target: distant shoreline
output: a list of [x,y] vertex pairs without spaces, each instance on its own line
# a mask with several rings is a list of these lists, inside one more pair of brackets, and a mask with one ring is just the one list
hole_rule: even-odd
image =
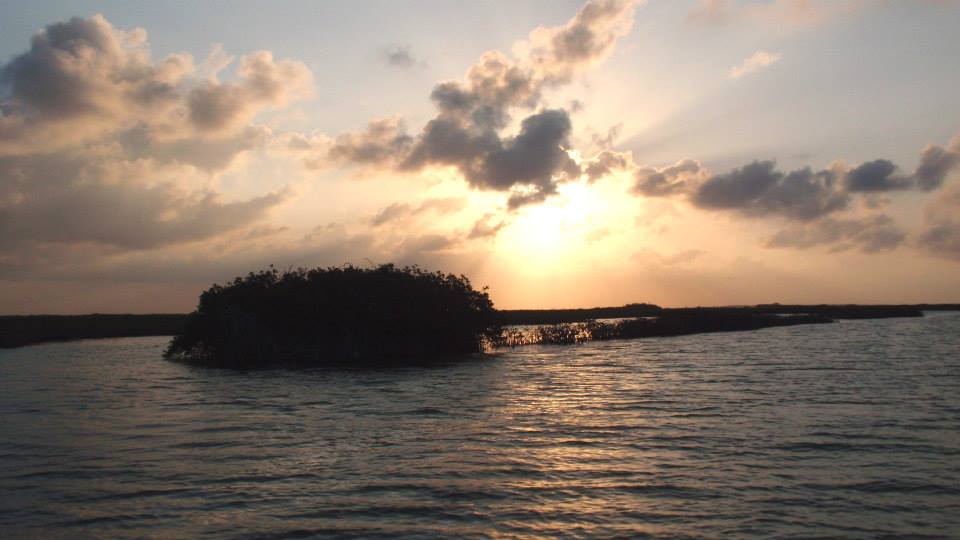
[[[960,311],[960,304],[848,305],[830,304],[808,305],[765,304],[753,306],[665,308],[650,304],[630,304],[625,306],[570,309],[513,310],[499,310],[502,325],[546,325],[585,322],[589,320],[646,317],[682,314],[708,314],[718,317],[748,314],[816,315],[838,319],[860,319],[922,316],[922,311]],[[41,343],[87,339],[176,335],[181,331],[187,319],[187,314],[90,314],[86,315],[22,315],[0,316],[0,348],[11,348]]]

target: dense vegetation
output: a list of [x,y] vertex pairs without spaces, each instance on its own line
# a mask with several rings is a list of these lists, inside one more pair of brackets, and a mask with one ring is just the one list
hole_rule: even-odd
[[184,331],[173,339],[165,354],[168,358],[185,360],[212,366],[253,367],[289,364],[324,365],[377,361],[392,363],[423,360],[440,356],[477,352],[500,334],[495,311],[487,293],[473,289],[467,277],[421,270],[417,267],[397,267],[388,264],[374,268],[340,267],[292,270],[284,272],[272,269],[237,278],[225,286],[215,285],[202,294],[196,311],[190,315]]

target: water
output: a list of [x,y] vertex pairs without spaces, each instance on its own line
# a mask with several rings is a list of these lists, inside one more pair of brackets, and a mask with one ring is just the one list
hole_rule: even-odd
[[736,333],[598,343],[571,347],[531,347],[436,367],[369,371],[274,371],[243,373],[193,368],[160,360],[163,337],[60,343],[0,352],[0,536],[7,538],[307,538],[315,536],[489,537],[493,536],[723,538],[960,538],[960,313],[934,313],[925,318],[857,321]]

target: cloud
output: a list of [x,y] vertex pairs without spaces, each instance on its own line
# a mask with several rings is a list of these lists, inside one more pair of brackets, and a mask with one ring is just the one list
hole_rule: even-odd
[[642,167],[634,164],[631,155],[605,152],[586,162],[585,170],[592,179],[603,176],[616,169],[631,170],[637,180],[633,190],[635,194],[646,196],[687,196],[690,202],[700,208],[718,211],[732,211],[748,217],[777,217],[799,221],[812,221],[849,208],[853,197],[858,195],[866,206],[876,208],[889,202],[880,194],[908,190],[934,190],[941,186],[949,175],[960,166],[960,138],[956,138],[945,148],[931,144],[921,153],[920,162],[913,175],[898,174],[896,165],[889,160],[875,159],[851,168],[840,162],[835,162],[825,169],[816,171],[808,167],[786,172],[778,170],[773,160],[755,161],[726,173],[710,174],[697,161],[686,159],[666,168]]
[[[605,150],[582,162],[583,173],[591,183],[617,172],[628,172],[634,176],[633,194],[646,197],[682,197],[697,208],[719,212],[730,212],[746,218],[788,221],[797,223],[777,233],[768,243],[768,247],[808,248],[815,245],[830,244],[837,250],[855,248],[871,253],[895,248],[904,244],[906,235],[888,216],[864,217],[849,214],[859,207],[876,210],[890,203],[889,194],[909,190],[933,191],[939,188],[960,166],[960,137],[955,137],[947,146],[929,145],[921,153],[918,166],[912,174],[899,174],[896,165],[884,158],[868,161],[852,168],[838,161],[821,171],[806,167],[788,171],[778,170],[773,160],[758,160],[724,173],[712,173],[695,160],[685,159],[666,167],[643,166],[636,164],[631,153]],[[920,244],[952,254],[953,241],[960,233],[960,220],[943,217],[949,213],[940,209],[931,221]],[[533,202],[537,193],[528,195]],[[852,204],[855,200],[861,204],[857,208]]]
[[223,83],[208,81],[192,89],[187,96],[189,117],[195,128],[201,131],[219,131],[249,122],[262,109],[282,106],[294,99],[309,96],[312,85],[312,76],[308,68],[300,62],[289,60],[275,61],[270,51],[260,51],[241,58],[237,72],[238,78],[237,82]]
[[913,175],[898,174],[896,165],[889,160],[879,159],[865,162],[851,169],[838,162],[827,169],[815,172],[808,168],[800,169],[787,173],[777,172],[773,161],[757,161],[728,173],[709,177],[692,192],[691,199],[695,205],[709,209],[729,209],[756,216],[779,214],[793,219],[808,220],[846,208],[852,194],[870,197],[883,193],[916,189],[930,191],[940,187],[947,176],[960,166],[960,139],[956,138],[945,148],[932,144],[922,151],[919,165]]
[[586,161],[583,168],[583,172],[586,176],[589,182],[593,182],[609,175],[616,171],[626,170],[634,167],[634,163],[632,153],[628,152],[618,152],[611,150],[603,150],[593,158]]
[[564,26],[549,28],[540,27],[531,32],[528,41],[516,44],[514,48],[539,77],[548,82],[565,82],[578,70],[610,54],[617,40],[628,33],[633,23],[632,13],[637,2],[633,0],[591,0]]
[[398,118],[389,118],[371,121],[364,132],[355,134],[345,134],[338,136],[327,151],[328,159],[339,162],[366,165],[377,165],[396,161],[398,157],[406,153],[412,145],[413,138],[403,132],[403,122]]
[[960,261],[960,184],[954,184],[942,192],[929,203],[925,211],[925,225],[918,238],[919,245],[931,254],[938,257]]
[[847,190],[853,193],[862,192],[882,192],[908,189],[912,187],[912,179],[895,175],[897,168],[890,160],[878,159],[866,162],[851,170],[846,176],[845,182]]
[[[632,190],[635,195],[650,197],[684,197],[695,207],[713,211],[730,212],[751,219],[765,218],[793,223],[778,231],[766,243],[767,247],[805,249],[817,246],[829,246],[833,252],[854,249],[869,253],[895,249],[907,243],[907,234],[887,214],[857,215],[851,202],[858,198],[861,208],[875,210],[891,203],[888,194],[909,190],[932,191],[938,189],[960,166],[960,137],[955,137],[947,146],[929,145],[921,152],[919,163],[913,174],[900,174],[895,164],[885,158],[868,161],[851,168],[841,162],[834,162],[827,169],[815,170],[808,167],[780,172],[772,160],[755,161],[725,173],[711,173],[694,160],[687,159],[670,166],[660,168],[636,165],[631,154],[605,151],[584,162],[584,172],[593,181],[619,170],[632,172],[636,180]],[[960,197],[954,189],[942,193],[929,205],[925,227],[913,243],[938,256],[959,259],[960,232]]]
[[[556,109],[542,111],[524,118],[518,135],[502,139],[493,132],[477,132],[453,119],[436,118],[428,124],[401,165],[402,170],[415,171],[428,166],[455,166],[467,182],[475,188],[505,191],[518,186],[528,186],[543,196],[554,193],[559,178],[577,178],[580,173],[579,167],[563,148],[568,147],[572,125],[566,111]],[[534,203],[537,198],[513,198]]]
[[960,223],[954,222],[943,222],[933,224],[924,229],[919,239],[921,245],[927,249],[929,253],[935,256],[949,259],[960,260]]
[[412,210],[409,205],[401,203],[392,203],[378,212],[371,220],[371,225],[377,227],[396,220],[402,217],[408,216],[411,214]]
[[[569,114],[563,109],[537,109],[543,90],[567,83],[576,73],[610,54],[617,39],[626,34],[631,26],[635,2],[627,0],[591,0],[566,24],[550,28],[536,28],[526,39],[515,44],[513,59],[499,51],[487,51],[467,72],[463,80],[443,81],[434,86],[430,96],[438,112],[416,135],[408,135],[399,120],[379,120],[372,122],[365,133],[341,135],[322,158],[333,164],[373,165],[410,173],[433,167],[453,167],[473,188],[509,192],[508,207],[513,208],[541,201],[555,193],[557,183],[580,177],[579,165],[567,154],[572,126]],[[533,110],[519,124],[519,131],[513,134],[505,133],[516,109]]]
[[371,225],[377,227],[392,222],[418,216],[431,211],[439,215],[447,215],[457,213],[466,206],[466,202],[463,198],[451,197],[449,198],[442,198],[426,199],[416,206],[404,203],[393,203],[382,209],[371,219]]
[[524,206],[538,204],[544,202],[548,197],[557,194],[555,186],[551,185],[541,186],[522,188],[512,190],[507,201],[507,206],[509,210],[515,210]]
[[850,198],[838,185],[836,171],[827,169],[815,172],[807,167],[786,173],[776,170],[774,161],[756,161],[730,172],[710,177],[691,194],[691,202],[698,207],[713,210],[733,210],[750,217],[759,217],[772,215],[803,221],[810,221],[847,207]]
[[118,30],[101,15],[50,24],[32,37],[29,48],[0,67],[0,264],[10,267],[29,266],[29,261],[48,260],[56,253],[94,256],[150,250],[214,239],[256,225],[293,194],[288,189],[230,201],[213,189],[219,178],[241,154],[264,147],[272,136],[269,128],[251,123],[258,113],[309,95],[313,78],[303,63],[275,58],[265,50],[241,57],[231,80],[220,81],[217,76],[233,60],[217,47],[198,72],[192,56],[181,52],[153,62],[144,29]]
[[636,181],[632,191],[647,196],[667,196],[679,193],[685,192],[692,183],[702,178],[704,170],[696,160],[684,159],[671,166],[660,168],[647,167],[639,168],[634,172]]
[[77,18],[49,25],[33,36],[29,50],[15,57],[0,69],[0,155],[25,154],[56,149],[146,126],[157,139],[188,141],[200,137],[231,137],[262,110],[279,107],[310,94],[312,73],[301,63],[290,60],[275,60],[270,52],[260,51],[241,58],[234,81],[220,82],[215,75],[228,61],[220,61],[205,81],[194,78],[196,70],[192,56],[184,53],[172,54],[157,62],[151,62],[146,32],[141,29],[125,31],[114,28],[103,16],[97,15],[87,19]]
[[149,125],[142,124],[129,130],[117,133],[114,139],[121,151],[117,155],[118,159],[134,160],[143,159],[152,160],[160,164],[176,164],[193,166],[209,173],[216,173],[225,169],[233,162],[236,157],[248,151],[263,147],[271,137],[271,131],[264,126],[248,125],[225,134],[211,135],[195,135],[187,137],[168,138]]
[[400,230],[397,234],[374,234],[362,230],[354,231],[340,223],[328,223],[316,227],[306,236],[284,228],[256,226],[231,232],[222,237],[201,242],[138,250],[127,250],[87,244],[65,244],[23,252],[0,251],[0,284],[28,280],[41,284],[70,280],[83,290],[105,280],[119,282],[195,284],[195,291],[184,296],[187,302],[195,300],[197,293],[212,282],[220,282],[272,264],[280,269],[305,265],[339,265],[350,263],[363,266],[392,261],[402,264],[419,264],[427,268],[463,273],[474,267],[488,252],[464,245],[465,235],[461,233],[409,232]]
[[408,69],[423,63],[413,55],[408,46],[402,46],[396,45],[386,48],[382,53],[381,58],[388,66]]
[[906,235],[889,216],[883,214],[857,219],[838,219],[828,218],[804,225],[797,225],[781,230],[768,240],[766,247],[806,249],[818,246],[831,246],[831,251],[842,251],[855,248],[866,253],[872,253],[895,249],[904,243]]
[[928,145],[921,154],[921,160],[914,174],[918,188],[927,191],[932,191],[942,186],[947,176],[960,165],[960,136],[956,136],[946,148],[935,145]]
[[0,245],[5,248],[28,249],[35,243],[92,243],[127,249],[147,249],[174,243],[201,240],[243,227],[264,217],[268,211],[288,198],[288,193],[273,193],[238,202],[223,202],[221,196],[210,190],[188,191],[162,180],[167,171],[148,162],[121,162],[81,155],[60,154],[20,157],[0,157],[0,225]]
[[141,28],[126,32],[114,29],[101,15],[87,19],[77,18],[50,25],[33,36],[29,50],[0,67],[0,101],[2,105],[0,120],[0,154],[30,151],[37,148],[48,148],[67,142],[74,142],[130,122],[131,117],[155,117],[168,111],[178,103],[177,86],[192,69],[192,58],[186,55],[172,55],[155,65],[148,61],[145,48],[145,33]]
[[782,55],[779,53],[772,53],[761,50],[756,52],[748,58],[744,60],[741,64],[730,69],[728,76],[731,79],[737,79],[750,74],[755,73],[772,65],[780,60]]

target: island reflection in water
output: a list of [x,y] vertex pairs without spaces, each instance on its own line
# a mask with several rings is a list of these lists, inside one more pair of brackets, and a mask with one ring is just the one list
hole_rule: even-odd
[[960,532],[960,437],[960,313],[933,313],[922,319],[865,320],[734,333],[594,343],[568,347],[531,346],[427,368],[242,372],[196,368],[160,360],[166,338],[140,338],[53,344],[0,351],[0,491],[0,525],[6,537],[58,537],[245,538],[396,535],[401,536],[655,536],[700,538],[919,535],[947,538]]

